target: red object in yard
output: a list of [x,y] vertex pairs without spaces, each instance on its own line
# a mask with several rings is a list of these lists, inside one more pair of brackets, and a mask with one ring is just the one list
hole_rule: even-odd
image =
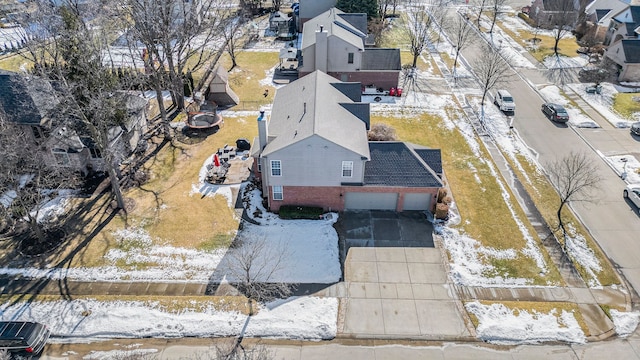
[[402,88],[397,88],[396,95],[397,97],[401,97],[402,93]]
[[220,166],[220,162],[218,154],[216,153],[214,156],[214,166],[218,167]]
[[396,89],[395,87],[391,87],[389,92],[389,96],[396,96]]

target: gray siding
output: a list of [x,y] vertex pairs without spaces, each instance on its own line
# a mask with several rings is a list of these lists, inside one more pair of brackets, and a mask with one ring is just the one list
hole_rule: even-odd
[[[355,71],[361,67],[362,55],[363,53],[358,50],[358,48],[336,36],[330,36],[328,40],[328,72],[348,72]],[[354,53],[354,59],[353,64],[348,64],[348,53]]]
[[[358,154],[330,142],[316,135],[315,135],[273,153],[262,159],[262,171],[266,176],[268,186],[280,185],[287,186],[339,186],[344,182],[362,182],[364,178],[364,162]],[[353,177],[342,177],[342,161],[353,161]],[[281,160],[282,176],[271,176],[270,161]]]

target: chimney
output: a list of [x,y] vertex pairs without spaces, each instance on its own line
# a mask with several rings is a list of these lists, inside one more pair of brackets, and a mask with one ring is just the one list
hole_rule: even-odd
[[267,145],[268,139],[268,127],[267,120],[264,115],[265,110],[261,110],[260,113],[259,117],[257,118],[259,135],[260,150],[262,151],[265,147]]
[[327,37],[328,33],[324,30],[324,26],[321,24],[319,30],[315,32],[316,37],[315,50],[315,69],[327,73],[328,51],[328,44]]

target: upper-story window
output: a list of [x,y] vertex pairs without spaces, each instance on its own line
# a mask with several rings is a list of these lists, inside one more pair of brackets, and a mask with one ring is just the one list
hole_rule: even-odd
[[348,53],[348,64],[353,64],[354,62],[354,53]]
[[353,171],[353,161],[343,161],[342,164],[342,177],[352,177]]
[[280,176],[282,175],[281,162],[280,160],[271,160],[271,175],[274,176]]

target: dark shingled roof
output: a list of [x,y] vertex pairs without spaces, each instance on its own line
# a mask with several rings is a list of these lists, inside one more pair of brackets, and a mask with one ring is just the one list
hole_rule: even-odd
[[0,109],[7,115],[7,119],[15,123],[27,125],[40,125],[42,120],[53,107],[56,104],[52,89],[47,82],[32,76],[28,77],[22,74],[5,71],[0,70]]
[[612,9],[596,9],[595,13],[596,15],[596,20],[599,21],[608,14],[611,10]]
[[354,102],[361,102],[362,91],[362,87],[361,83],[357,82],[337,82],[330,84],[335,88],[345,95]]
[[352,114],[361,120],[366,124],[366,129],[369,130],[370,128],[370,103],[341,103],[340,105],[346,109]]
[[431,168],[413,149],[409,144],[401,142],[369,142],[371,160],[365,164],[364,185],[413,187],[442,187],[443,185],[441,181]]
[[433,171],[437,174],[442,174],[442,166],[441,149],[420,149],[414,148],[414,151],[422,158],[424,162],[430,166]]
[[368,31],[367,26],[368,25],[367,20],[367,13],[342,13],[337,16],[339,16],[360,31],[366,35]]
[[362,56],[361,70],[401,70],[400,49],[395,49],[366,48]]
[[626,39],[628,40],[622,40],[622,44],[623,50],[625,54],[625,63],[640,63],[640,40]]

